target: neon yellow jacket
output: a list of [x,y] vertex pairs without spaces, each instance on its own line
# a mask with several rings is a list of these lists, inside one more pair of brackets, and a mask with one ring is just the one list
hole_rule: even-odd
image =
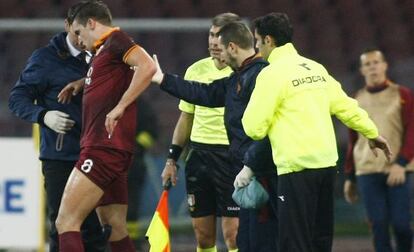
[[340,85],[327,71],[321,64],[299,55],[292,44],[289,43],[283,46],[275,48],[269,56],[270,65],[262,70],[257,78],[256,85],[242,120],[243,126],[246,134],[255,140],[263,139],[268,134],[271,142],[273,158],[277,167],[278,175],[300,171],[306,168],[322,168],[335,166],[338,158],[335,135],[331,116],[334,115],[347,126],[359,132],[370,139],[378,136],[378,131],[376,126],[369,118],[367,113],[359,107],[357,102],[345,94]]

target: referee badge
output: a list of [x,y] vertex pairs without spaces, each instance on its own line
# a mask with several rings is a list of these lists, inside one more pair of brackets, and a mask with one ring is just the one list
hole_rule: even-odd
[[192,213],[195,209],[195,195],[193,194],[187,194],[187,201],[189,208],[189,209]]

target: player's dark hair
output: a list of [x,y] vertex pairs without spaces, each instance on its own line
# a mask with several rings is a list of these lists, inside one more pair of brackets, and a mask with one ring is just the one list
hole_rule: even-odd
[[225,12],[227,13],[222,13],[218,15],[215,16],[212,20],[212,25],[219,27],[221,27],[231,22],[234,22],[241,21],[241,18],[236,14],[229,12]]
[[382,56],[383,61],[387,61],[385,56],[383,52],[379,47],[375,46],[371,46],[366,48],[362,51],[361,55],[363,55],[369,53],[376,52],[380,52],[380,53]]
[[273,12],[264,16],[254,19],[253,24],[254,28],[259,35],[263,38],[266,36],[270,36],[274,39],[276,46],[282,46],[288,43],[292,42],[293,32],[293,28],[291,24],[287,14],[283,13],[277,13]]
[[73,25],[72,24],[79,8],[80,7],[85,3],[83,2],[79,2],[75,4],[70,7],[67,12],[66,20],[68,21],[69,25]]
[[254,44],[254,41],[253,36],[250,30],[246,24],[242,22],[234,22],[226,24],[222,27],[218,33],[218,36],[221,37],[221,41],[225,45],[226,49],[231,41],[236,44],[241,48],[244,49],[248,49],[253,48]]
[[80,24],[84,26],[86,25],[87,21],[91,18],[105,25],[111,26],[112,22],[112,16],[110,11],[106,4],[101,1],[97,0],[91,0],[89,1],[83,1],[75,5],[73,10],[71,10],[71,13],[68,12],[68,22],[72,22],[76,20]]

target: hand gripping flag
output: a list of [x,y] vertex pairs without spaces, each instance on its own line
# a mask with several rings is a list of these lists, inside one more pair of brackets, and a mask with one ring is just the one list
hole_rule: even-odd
[[148,240],[150,245],[150,252],[170,252],[169,228],[168,215],[168,191],[172,184],[167,182],[167,185],[165,185],[157,207],[154,215],[149,226],[145,236]]

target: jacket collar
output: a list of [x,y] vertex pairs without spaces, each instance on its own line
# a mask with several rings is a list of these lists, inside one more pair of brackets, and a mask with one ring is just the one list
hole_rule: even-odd
[[274,48],[270,54],[268,60],[269,63],[272,63],[276,61],[280,58],[286,55],[297,54],[297,50],[295,48],[292,43],[288,43],[284,45],[279,47]]
[[49,43],[49,47],[50,46],[56,51],[57,55],[65,59],[69,57],[71,57],[66,40],[67,33],[65,32],[61,32],[52,37]]
[[236,72],[240,72],[248,68],[253,64],[258,61],[263,61],[265,62],[261,55],[259,53],[255,53],[255,54],[245,59],[239,68],[234,70]]
[[76,57],[82,52],[76,48],[75,47],[71,42],[69,38],[69,35],[67,35],[66,38],[66,42],[68,49],[70,53],[73,57]]

